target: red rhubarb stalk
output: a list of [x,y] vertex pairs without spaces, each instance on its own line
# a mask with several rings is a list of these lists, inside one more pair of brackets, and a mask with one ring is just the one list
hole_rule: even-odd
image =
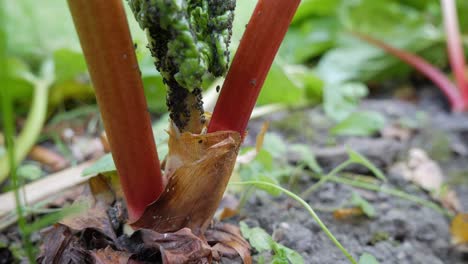
[[451,67],[455,77],[456,82],[462,96],[464,102],[464,106],[468,108],[468,79],[465,72],[466,67],[465,56],[460,35],[456,5],[454,0],[441,0],[441,2],[443,13],[445,29],[447,40],[447,48],[449,56]]
[[68,2],[79,37],[91,77],[112,153],[117,169],[126,200],[130,220],[137,219],[143,212],[146,206],[156,200],[163,191],[163,183],[160,166],[152,131],[150,117],[148,113],[138,66],[123,6],[121,0],[92,1],[88,0],[68,0]]
[[237,131],[242,135],[244,135],[247,124],[258,97],[261,88],[263,84],[277,52],[300,2],[300,0],[259,0],[248,24],[225,80],[223,87],[216,105],[208,128],[208,132],[227,130]]
[[385,43],[368,35],[356,32],[353,32],[353,34],[362,39],[382,49],[410,65],[423,74],[441,89],[441,91],[445,94],[449,101],[453,111],[462,111],[465,107],[463,100],[460,95],[455,85],[446,77],[444,73],[432,65],[424,59],[416,55],[400,49],[396,48]]

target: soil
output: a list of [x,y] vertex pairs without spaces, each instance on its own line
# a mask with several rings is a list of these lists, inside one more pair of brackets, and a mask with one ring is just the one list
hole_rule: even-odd
[[[445,102],[439,101],[440,96],[434,96],[433,88],[421,91],[421,99],[418,104],[388,99],[373,99],[363,100],[359,108],[363,110],[377,111],[385,116],[387,127],[403,127],[400,134],[389,136],[383,131],[371,137],[332,136],[329,132],[334,123],[318,108],[279,112],[266,118],[250,122],[249,134],[245,141],[246,145],[254,145],[255,139],[264,121],[270,121],[270,131],[279,135],[287,142],[298,143],[308,146],[312,149],[320,165],[328,172],[347,158],[345,145],[359,152],[365,156],[386,173],[389,181],[385,186],[402,190],[408,193],[432,201],[431,196],[419,187],[407,181],[393,169],[397,162],[408,160],[408,150],[415,148],[421,148],[442,167],[446,182],[455,190],[464,212],[468,212],[468,126],[468,114],[452,114],[447,111]],[[330,230],[349,252],[357,259],[363,253],[367,252],[376,257],[381,264],[397,263],[402,264],[459,264],[468,263],[468,252],[451,244],[450,219],[434,210],[387,194],[359,189],[336,183],[328,182],[306,199]],[[302,255],[306,263],[330,264],[349,263],[342,253],[335,246],[305,210],[295,202],[283,196],[274,198],[259,190],[248,201],[240,214],[229,221],[235,223],[243,220],[251,227],[259,226],[266,230],[276,241],[297,251]],[[350,198],[353,192],[357,192],[375,207],[377,214],[374,218],[361,217],[344,220],[338,220],[333,217],[332,209],[338,208]],[[0,233],[0,263],[12,263],[12,244],[18,245],[19,241],[16,226]],[[310,171],[304,171],[299,180],[298,188],[293,191],[299,193],[317,181],[312,179]],[[350,167],[349,172],[371,175],[364,167]],[[297,161],[297,157],[291,154],[288,158],[292,164]],[[235,261],[224,259],[223,263],[240,263],[239,259]],[[254,260],[259,259],[259,254],[253,251]],[[41,239],[36,235],[32,238],[36,242]],[[10,245],[9,249],[1,247],[5,245]]]
[[[271,131],[280,135],[288,142],[305,144],[313,149],[320,165],[329,170],[346,159],[346,145],[366,156],[387,174],[389,181],[386,186],[399,189],[422,198],[431,200],[430,195],[417,186],[408,182],[392,168],[397,161],[406,161],[410,148],[421,148],[441,166],[446,182],[454,188],[464,212],[468,211],[468,114],[450,114],[444,107],[444,102],[438,102],[431,92],[423,91],[419,105],[396,100],[371,99],[362,101],[360,109],[380,112],[386,117],[387,126],[404,123],[412,127],[410,135],[406,138],[392,138],[381,133],[372,137],[333,137],[328,133],[332,123],[319,108],[277,113],[268,118],[271,124]],[[436,264],[443,263],[457,264],[468,263],[468,253],[459,248],[451,245],[450,220],[437,211],[387,194],[358,189],[340,184],[328,182],[306,200],[317,210],[318,215],[347,250],[357,259],[363,253],[367,252],[376,257],[380,263]],[[297,251],[303,256],[306,263],[319,263],[324,264],[349,263],[342,253],[334,245],[307,212],[295,202],[285,197],[273,198],[262,192],[257,192],[247,203],[237,220],[245,221],[250,227],[259,226],[271,234],[279,242]],[[377,215],[373,220],[363,216],[356,219],[340,220],[335,219],[329,209],[338,208],[351,197],[352,192],[357,192],[375,207]],[[247,144],[252,144],[261,124],[266,120],[258,120],[251,123]],[[298,193],[315,182],[310,176],[311,172],[305,172],[300,179],[301,188],[294,191]],[[351,171],[370,174],[360,167],[352,167]],[[293,163],[295,157],[289,157]]]

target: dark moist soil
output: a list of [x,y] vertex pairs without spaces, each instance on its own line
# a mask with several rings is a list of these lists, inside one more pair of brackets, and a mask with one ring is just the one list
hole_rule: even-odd
[[[373,137],[333,137],[327,132],[333,124],[320,109],[308,109],[291,112],[276,113],[269,117],[271,132],[279,134],[287,142],[306,144],[314,150],[320,165],[329,170],[346,159],[346,145],[366,156],[387,174],[389,182],[386,186],[403,190],[412,195],[431,200],[428,194],[390,170],[397,161],[406,161],[409,149],[417,147],[425,150],[432,159],[436,160],[441,167],[447,181],[456,191],[464,212],[468,212],[468,114],[449,114],[444,108],[444,103],[435,102],[430,92],[416,105],[397,100],[364,100],[359,108],[363,110],[377,111],[385,115],[388,125],[406,123],[416,128],[408,139],[399,139],[385,138],[380,134]],[[387,194],[357,189],[337,183],[327,183],[306,200],[315,208],[320,208],[317,213],[330,230],[349,252],[357,259],[364,252],[372,254],[383,264],[397,263],[432,264],[446,263],[451,264],[468,263],[468,254],[450,244],[450,220],[432,209]],[[262,192],[258,192],[248,202],[237,220],[243,220],[251,227],[258,226],[262,227],[281,243],[299,252],[304,258],[306,263],[332,264],[337,263],[349,263],[342,253],[334,245],[307,212],[295,202],[285,197],[273,198]],[[357,192],[375,207],[378,216],[372,219],[364,217],[348,220],[337,220],[326,209],[338,208],[351,197],[352,192]],[[252,144],[264,120],[258,120],[251,123],[247,144]],[[301,178],[299,186],[307,187],[315,182],[307,172]],[[369,173],[359,167],[351,168],[356,173]],[[304,189],[298,189],[297,194]]]
[[[410,149],[415,147],[423,149],[440,165],[448,183],[455,189],[464,211],[468,213],[468,114],[451,114],[447,112],[445,103],[439,101],[440,95],[434,95],[433,89],[424,90],[418,105],[407,103],[397,100],[363,100],[359,109],[381,112],[387,119],[387,125],[404,124],[414,128],[410,137],[406,139],[398,139],[387,137],[380,133],[372,137],[335,137],[330,135],[329,130],[333,125],[320,108],[281,112],[270,115],[267,119],[251,121],[245,144],[252,146],[264,120],[270,121],[270,132],[278,134],[287,142],[304,144],[312,149],[320,165],[327,171],[335,167],[347,158],[345,145],[364,155],[385,172],[389,180],[387,187],[396,188],[425,199],[431,200],[429,195],[413,184],[409,183],[391,169],[397,161],[406,161]],[[372,254],[383,264],[397,263],[402,264],[437,264],[441,263],[454,264],[468,263],[468,254],[450,245],[449,219],[432,209],[387,194],[357,189],[337,183],[327,183],[306,199],[330,230],[349,252],[357,259],[364,252]],[[260,226],[273,236],[275,240],[299,252],[307,263],[332,264],[349,263],[306,211],[294,201],[283,196],[274,198],[262,192],[257,192],[246,204],[239,215],[230,221],[236,223],[243,220],[251,227]],[[351,197],[352,192],[357,192],[375,207],[378,216],[372,219],[361,217],[345,220],[338,220],[333,217],[332,208],[338,208]],[[11,263],[13,247],[20,244],[16,227],[12,227],[0,234],[0,263]],[[316,182],[311,179],[309,172],[305,171],[300,179],[298,193]],[[352,167],[350,172],[371,174],[361,167]],[[36,234],[32,237],[34,242],[40,241],[40,235]],[[241,262],[224,259],[223,263],[237,263]],[[289,158],[293,164],[296,158],[292,154]],[[255,261],[260,256],[253,251]],[[1,247],[10,245],[9,249]]]

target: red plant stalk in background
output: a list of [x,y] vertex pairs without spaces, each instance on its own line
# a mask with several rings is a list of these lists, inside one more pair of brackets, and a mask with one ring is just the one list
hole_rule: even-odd
[[420,72],[437,85],[446,96],[448,99],[453,111],[463,111],[467,109],[468,101],[464,101],[464,100],[457,88],[446,76],[444,73],[424,59],[416,55],[406,51],[396,48],[385,43],[368,35],[356,32],[351,32],[356,36],[382,49],[410,65]]
[[465,72],[466,68],[465,56],[459,30],[458,19],[456,8],[455,0],[441,0],[446,35],[447,37],[447,48],[451,66],[453,72],[456,80],[457,85],[462,96],[465,108],[462,110],[468,110],[468,79]]
[[291,21],[301,0],[259,0],[249,22],[229,70],[218,100],[216,105],[208,128],[208,132],[228,130],[236,131],[244,135],[247,124],[258,97],[261,88]]
[[379,40],[372,38],[371,36],[356,32],[353,32],[354,35],[374,45],[379,47],[410,65],[423,74],[437,85],[447,97],[451,105],[453,111],[468,111],[468,79],[465,72],[466,68],[465,56],[462,44],[459,30],[458,19],[455,2],[454,0],[441,0],[441,4],[443,11],[444,22],[447,39],[447,49],[452,70],[456,80],[456,85],[447,78],[444,73],[422,58],[416,55],[391,46]]
[[130,221],[139,218],[148,204],[156,200],[164,189],[160,165],[152,132],[151,123],[143,90],[143,86],[123,6],[121,0],[108,0],[104,1],[86,0],[68,0],[69,5],[78,34],[95,90],[97,99],[114,160],[116,165],[127,204]]

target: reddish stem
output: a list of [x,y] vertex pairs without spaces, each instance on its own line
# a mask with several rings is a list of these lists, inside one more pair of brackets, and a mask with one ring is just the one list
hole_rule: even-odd
[[354,35],[382,49],[398,58],[406,63],[410,65],[423,74],[429,79],[437,85],[446,96],[451,104],[452,110],[457,111],[463,111],[465,107],[463,100],[460,95],[455,85],[446,77],[444,73],[439,70],[428,62],[422,58],[416,55],[400,49],[391,46],[383,42],[368,35],[356,32],[353,32]]
[[465,72],[466,67],[465,56],[462,44],[459,30],[458,19],[455,2],[454,0],[441,0],[441,3],[443,12],[444,22],[447,39],[447,46],[451,67],[453,72],[455,76],[456,82],[463,99],[465,107],[468,107],[468,79]]
[[123,6],[121,0],[108,0],[104,1],[88,0],[68,0],[69,5],[93,83],[107,135],[126,199],[130,220],[135,220],[142,214],[146,206],[156,200],[164,189],[160,166],[152,131],[150,117],[148,113],[138,66]]
[[216,105],[208,128],[208,132],[227,130],[231,130],[236,131],[243,135],[260,91],[277,52],[300,2],[300,0],[259,0],[243,36],[228,73],[218,100]]

